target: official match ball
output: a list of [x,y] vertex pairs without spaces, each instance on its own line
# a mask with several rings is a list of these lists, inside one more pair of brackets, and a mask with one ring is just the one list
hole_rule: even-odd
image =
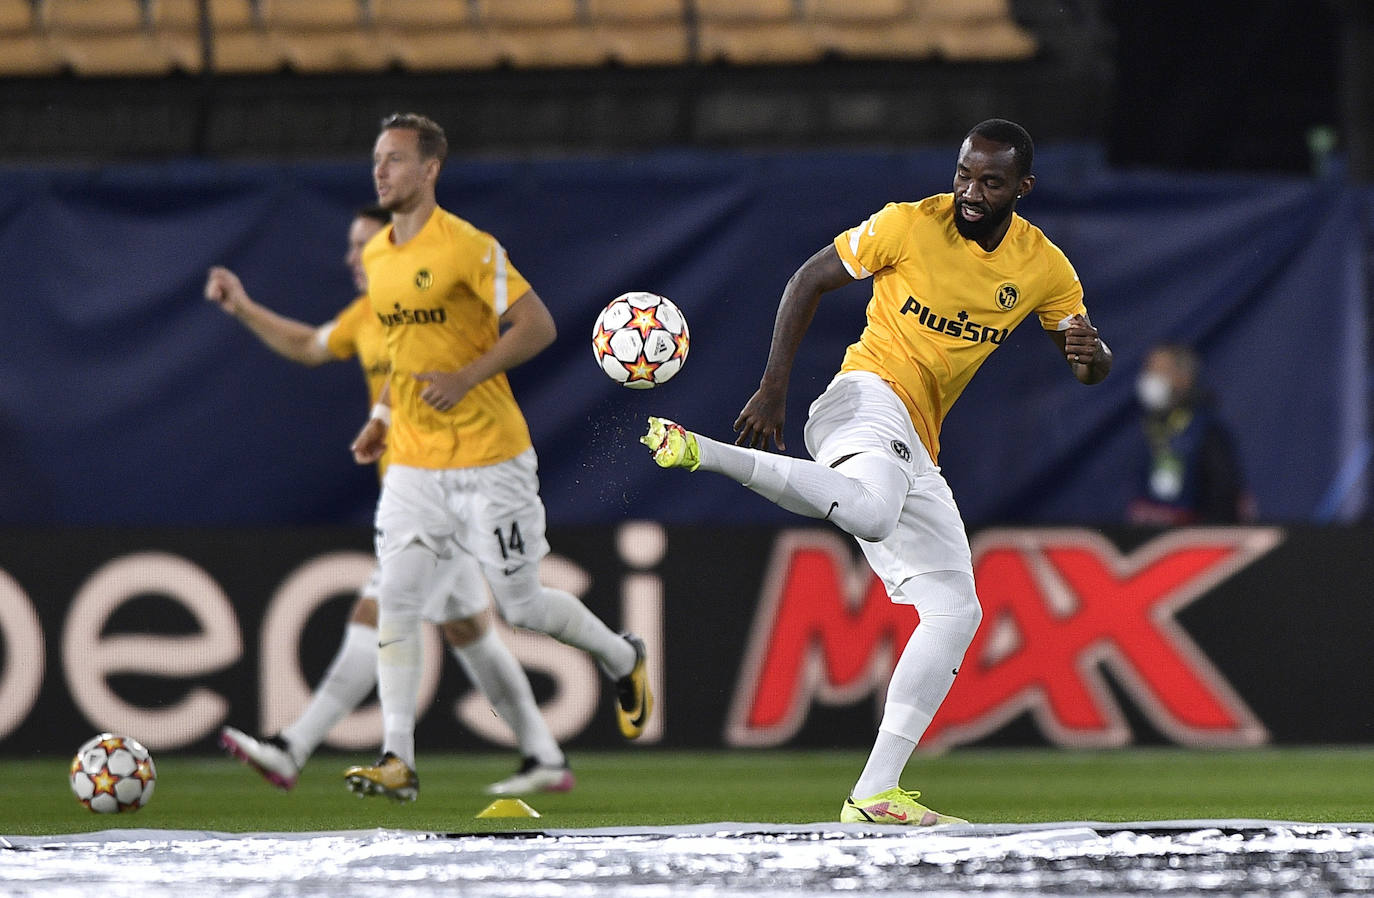
[[597,363],[611,379],[631,389],[648,389],[665,383],[680,371],[687,358],[690,340],[688,325],[681,310],[667,298],[648,292],[628,292],[612,300],[599,314],[592,332],[592,347]]
[[114,813],[137,810],[147,804],[153,793],[156,776],[155,766],[148,750],[138,742],[130,738],[103,732],[89,740],[77,752],[70,766],[70,786],[82,805],[97,813]]

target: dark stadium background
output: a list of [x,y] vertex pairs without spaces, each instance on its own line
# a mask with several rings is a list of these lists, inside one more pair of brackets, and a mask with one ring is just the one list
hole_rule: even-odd
[[[1066,250],[1084,280],[1090,311],[1118,355],[1112,379],[1082,391],[1029,322],[988,365],[948,419],[942,464],[973,532],[993,526],[1102,528],[1127,546],[1158,535],[1118,531],[1138,449],[1133,382],[1146,348],[1164,337],[1197,344],[1223,413],[1233,424],[1263,523],[1295,529],[1302,550],[1274,556],[1283,572],[1244,581],[1254,592],[1224,591],[1192,620],[1232,670],[1247,667],[1224,618],[1251,603],[1262,621],[1301,613],[1304,564],[1344,571],[1368,526],[1370,269],[1374,251],[1374,15],[1363,1],[1213,3],[1014,0],[1008,10],[1034,51],[1014,58],[843,59],[765,63],[704,59],[666,66],[494,66],[435,71],[328,71],[93,73],[74,63],[0,75],[0,300],[10,336],[0,357],[0,564],[35,610],[49,641],[41,709],[71,717],[60,676],[62,619],[86,575],[118,552],[221,540],[229,546],[205,563],[249,575],[238,559],[265,534],[344,531],[349,549],[365,545],[377,483],[343,451],[364,413],[359,373],[348,364],[307,372],[277,359],[199,296],[206,266],[229,263],[261,302],[309,321],[323,321],[352,297],[340,260],[349,212],[371,198],[368,158],[380,116],[399,109],[427,112],[447,127],[452,146],[439,201],[500,237],[559,320],[559,343],[512,377],[534,430],[551,524],[568,546],[604,546],[623,520],[661,520],[693,547],[718,528],[746,528],[709,557],[668,563],[716,575],[727,600],[756,601],[761,549],[778,528],[806,525],[721,479],[665,475],[649,466],[634,442],[645,414],[667,414],[720,437],[756,383],[778,294],[789,273],[815,249],[886,202],[946,190],[958,141],[974,122],[996,115],[1021,121],[1037,139],[1039,184],[1021,210]],[[645,395],[617,389],[594,368],[585,338],[600,305],[629,288],[664,292],[686,309],[695,343],[679,380]],[[857,286],[826,301],[793,382],[788,445],[798,452],[807,401],[823,387],[860,320],[864,292]],[[48,721],[35,709],[0,733],[0,747],[41,745]],[[211,684],[226,691],[256,669],[253,643]],[[1283,741],[1322,741],[1321,727],[1291,729],[1288,716],[1268,730]],[[1264,710],[1302,704],[1263,676]],[[334,638],[323,626],[320,646],[302,662],[318,671]],[[244,618],[261,613],[264,595],[233,596]],[[12,628],[3,644],[10,675],[23,663]],[[1320,619],[1338,627],[1340,598],[1324,594]],[[233,711],[251,716],[253,697],[244,686]],[[1331,738],[1359,741],[1363,717]],[[177,683],[150,691],[171,702],[187,687]],[[1358,572],[1339,580],[1363,603]],[[609,565],[589,547],[586,567]]]
[[[1089,308],[1118,353],[1116,377],[1090,394],[1069,381],[1031,325],[1017,333],[949,416],[943,465],[970,524],[1120,521],[1138,451],[1131,385],[1147,346],[1165,337],[1196,344],[1266,520],[1322,523],[1366,518],[1369,439],[1365,312],[1369,297],[1371,138],[1368,7],[1358,3],[1016,2],[1015,19],[1039,42],[1032,58],[990,62],[827,59],[810,64],[488,69],[442,73],[191,75],[121,78],[61,74],[0,79],[2,208],[0,276],[14,341],[0,361],[0,458],[12,475],[0,496],[0,524],[368,524],[375,484],[341,450],[358,423],[357,379],[346,364],[310,373],[278,360],[197,297],[206,266],[230,264],[262,302],[311,322],[326,320],[352,296],[339,259],[347,215],[371,196],[368,157],[380,115],[399,108],[426,111],[447,126],[453,145],[439,199],[499,236],[550,305],[562,331],[553,350],[513,376],[534,428],[552,523],[605,523],[636,515],[686,523],[789,522],[786,514],[707,477],[676,494],[634,454],[633,431],[655,409],[721,436],[758,379],[776,297],[790,272],[815,249],[886,202],[946,190],[956,145],[971,123],[996,114],[1023,122],[1038,141],[1040,182],[1021,210],[1067,250],[1085,283]],[[628,288],[665,292],[687,310],[696,342],[681,381],[649,397],[611,389],[589,362],[585,334],[603,302]],[[858,287],[826,302],[794,384],[790,424],[796,449],[805,412],[855,333],[864,295]]]

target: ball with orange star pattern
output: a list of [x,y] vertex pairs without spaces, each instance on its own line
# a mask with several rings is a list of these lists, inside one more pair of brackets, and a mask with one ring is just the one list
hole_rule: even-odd
[[685,317],[677,305],[663,296],[646,292],[627,292],[613,299],[599,314],[592,332],[592,346],[597,363],[611,379],[630,389],[647,389],[664,384],[680,371],[687,357],[691,337]]
[[155,766],[148,750],[136,740],[108,733],[101,733],[84,743],[73,758],[70,769],[70,786],[82,805],[96,813],[114,813],[137,810],[147,804],[152,795],[156,778]]

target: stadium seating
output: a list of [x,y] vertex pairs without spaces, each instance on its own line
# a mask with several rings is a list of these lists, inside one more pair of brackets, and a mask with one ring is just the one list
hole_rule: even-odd
[[0,0],[0,34],[11,34],[28,32],[34,28],[34,12],[31,0]]
[[1011,15],[1010,0],[922,0],[920,20],[931,28],[938,54],[949,61],[1012,61],[1030,58],[1036,51],[1037,43],[1034,37],[1015,22]]
[[687,24],[686,0],[587,0],[587,15],[595,38],[612,61],[626,66],[658,66],[683,64],[692,58],[692,40]]
[[63,66],[82,76],[160,76],[179,68],[193,67],[198,63],[194,57],[178,58],[178,45],[160,41],[150,27],[142,0],[42,0],[37,4],[38,25]]
[[[213,65],[216,71],[231,74],[273,73],[287,66],[286,48],[280,39],[262,26],[253,0],[209,0],[209,12],[212,41]],[[164,41],[183,41],[200,48],[200,23],[199,0],[152,0],[150,8],[153,25]]]
[[468,0],[373,0],[371,8],[371,19],[376,26],[419,31],[428,28],[441,31],[470,28],[475,23]]
[[804,0],[805,16],[812,26],[815,40],[825,54],[836,57],[854,59],[928,59],[936,53],[935,31],[916,13],[919,0]]
[[39,31],[32,0],[0,0],[0,77],[52,75],[62,68],[62,59],[46,38]]
[[375,71],[384,69],[390,65],[392,56],[365,20],[365,8],[359,0],[257,0],[259,16],[265,29],[281,46],[287,63],[292,70],[309,73]]
[[414,72],[455,71],[492,68],[502,63],[504,58],[499,46],[473,16],[468,0],[373,0],[372,21],[381,42],[401,68]]
[[[593,68],[609,64],[634,67],[699,63],[754,66],[807,64],[824,58],[874,60],[1016,61],[1032,57],[1038,48],[1035,36],[1012,18],[1010,0],[208,0],[211,61],[216,71],[232,74],[296,71],[310,73],[382,71],[391,68],[420,72],[489,69],[504,65],[520,68]],[[176,71],[199,72],[205,59],[199,0],[0,0],[0,76],[51,75],[67,69],[80,76],[160,76]]]
[[723,62],[740,65],[792,64],[812,62],[821,58],[822,49],[815,41],[809,23],[801,19],[792,0],[696,0],[698,35],[698,58],[704,62]]
[[475,0],[480,23],[487,28],[505,60],[516,67],[527,68],[535,67],[556,68],[598,66],[608,61],[608,53],[600,43],[593,39],[591,27],[581,16],[578,0]]

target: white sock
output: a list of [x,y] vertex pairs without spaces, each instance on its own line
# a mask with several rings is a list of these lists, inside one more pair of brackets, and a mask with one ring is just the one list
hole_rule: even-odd
[[861,800],[896,787],[899,782],[899,777],[917,744],[906,738],[880,729],[865,767],[854,787],[851,797]]
[[901,585],[902,594],[913,599],[920,621],[899,658],[890,681],[879,736],[852,795],[858,799],[898,786],[900,775],[911,754],[953,684],[954,678],[982,618],[972,575],[963,571],[936,571],[915,576]]
[[297,767],[302,767],[336,723],[357,707],[373,688],[377,682],[378,631],[370,626],[351,621],[347,626],[341,645],[303,713],[279,733],[288,744]]
[[563,754],[540,713],[527,676],[509,649],[494,630],[489,629],[483,636],[463,647],[451,647],[451,651],[471,680],[488,700],[499,717],[509,725],[516,737],[522,756],[535,758],[540,765],[559,767],[566,763]]
[[785,509],[808,517],[826,519],[858,538],[871,541],[886,538],[896,526],[909,485],[906,473],[896,462],[872,453],[857,454],[833,468],[816,462],[736,446],[697,435],[701,468],[724,474]]
[[420,609],[436,563],[434,553],[416,541],[407,546],[383,563],[379,598],[378,659],[378,692],[382,707],[384,734],[383,751],[393,753],[411,768],[415,769],[414,732],[422,667]]
[[610,678],[618,679],[631,673],[636,659],[633,647],[621,636],[610,629],[575,596],[565,591],[540,585],[532,565],[510,576],[490,581],[493,593],[503,616],[511,625],[543,633],[592,655]]
[[695,433],[697,439],[699,452],[700,470],[708,470],[723,474],[740,483],[744,484],[751,480],[754,470],[754,454],[759,451],[715,440]]

